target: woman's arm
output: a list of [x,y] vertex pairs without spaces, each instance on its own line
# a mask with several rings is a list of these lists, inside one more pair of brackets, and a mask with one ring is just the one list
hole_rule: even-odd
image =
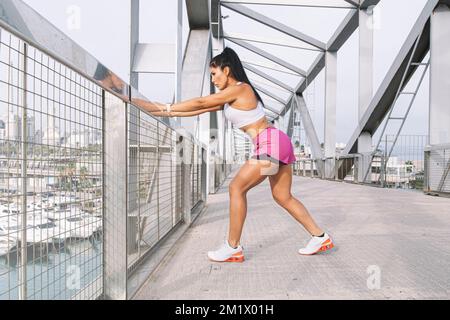
[[171,110],[175,112],[187,112],[200,110],[209,108],[213,107],[222,106],[227,103],[231,103],[235,101],[242,92],[244,90],[244,86],[231,86],[218,93],[213,94],[208,96],[196,98],[182,102],[173,104]]
[[[176,103],[171,106],[171,111],[176,112],[193,112],[214,107],[222,106],[227,103],[231,103],[236,100],[238,96],[242,93],[244,86],[231,86],[218,93],[203,97],[196,98],[184,101],[185,102]],[[167,116],[167,113],[165,113],[166,105],[155,102],[151,102],[147,101],[141,99],[133,98],[132,103],[153,114],[158,114]]]
[[214,106],[216,107],[205,108],[200,110],[194,111],[183,112],[177,111],[171,111],[169,115],[166,111],[158,112],[152,112],[151,114],[155,116],[166,117],[188,117],[198,115],[203,113],[217,111],[223,109],[223,106]]
[[192,111],[183,112],[181,111],[171,111],[170,113],[170,117],[186,117],[193,116],[201,114],[208,112],[212,112],[221,110],[223,109],[223,105],[219,105],[221,106],[217,106],[201,109],[202,110]]
[[133,104],[153,114],[155,113],[162,112],[165,110],[165,106],[166,105],[155,102],[152,102],[144,100],[137,98],[132,98],[131,101]]

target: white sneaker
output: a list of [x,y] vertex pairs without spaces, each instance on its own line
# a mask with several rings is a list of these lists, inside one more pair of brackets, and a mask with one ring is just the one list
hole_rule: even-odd
[[214,251],[209,251],[208,254],[208,258],[213,261],[218,262],[243,262],[244,260],[243,249],[241,245],[240,245],[235,249],[229,245],[228,241],[226,239],[224,243],[218,250]]
[[334,246],[333,242],[330,236],[326,233],[323,237],[319,237],[313,236],[306,246],[306,247],[299,250],[299,254],[304,255],[313,255],[319,252],[326,251],[332,249]]

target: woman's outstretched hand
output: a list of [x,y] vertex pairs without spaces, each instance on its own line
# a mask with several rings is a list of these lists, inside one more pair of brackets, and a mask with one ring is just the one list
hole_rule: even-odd
[[164,111],[165,107],[165,105],[156,102],[152,102],[137,98],[133,98],[132,97],[131,102],[137,106],[144,108],[146,111],[151,112],[157,112]]
[[166,105],[161,103],[156,102],[152,102],[137,98],[133,98],[132,97],[131,102],[137,106],[145,110],[151,114],[155,116],[162,117],[168,117],[172,116],[166,111]]

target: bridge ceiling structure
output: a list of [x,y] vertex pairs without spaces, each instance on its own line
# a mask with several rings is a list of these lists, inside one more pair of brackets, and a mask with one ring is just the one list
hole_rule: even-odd
[[211,14],[212,21],[216,20],[219,24],[212,28],[213,34],[216,38],[223,38],[225,46],[232,48],[238,53],[251,82],[262,97],[266,105],[266,109],[270,110],[269,118],[276,118],[285,114],[291,105],[295,95],[301,95],[325,66],[325,53],[328,51],[337,52],[358,27],[359,19],[358,10],[376,4],[380,1],[317,0],[211,0]]

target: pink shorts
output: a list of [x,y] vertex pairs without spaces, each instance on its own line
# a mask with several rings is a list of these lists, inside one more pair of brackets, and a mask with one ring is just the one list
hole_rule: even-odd
[[267,127],[264,131],[260,132],[257,136],[253,138],[254,149],[252,158],[255,159],[269,160],[280,165],[284,165],[293,163],[297,160],[294,154],[294,149],[291,140],[287,134],[280,130],[274,127]]

